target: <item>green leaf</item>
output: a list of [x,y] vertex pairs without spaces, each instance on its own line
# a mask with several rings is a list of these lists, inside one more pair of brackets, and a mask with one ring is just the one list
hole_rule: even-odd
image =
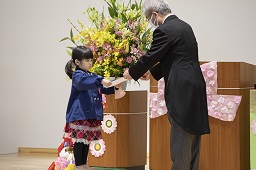
[[136,0],[135,2],[136,6],[136,10],[139,10],[139,6]]
[[70,34],[70,40],[74,43],[75,43],[73,39],[73,32],[71,27]]
[[139,8],[141,9],[142,7],[142,0],[140,0]]
[[72,50],[76,47],[65,47]]
[[72,56],[72,52],[68,50],[66,50],[67,53],[71,56]]
[[109,6],[108,9],[110,16],[113,18],[118,16],[117,9],[117,7],[116,7],[114,2],[111,4],[105,0],[104,0],[108,5]]
[[135,4],[132,4],[131,9],[134,10],[136,6]]
[[66,40],[70,38],[68,37],[66,37],[62,39],[58,42],[61,42]]
[[115,15],[112,8],[110,7],[108,7],[108,10],[111,17],[114,18],[115,16]]
[[125,22],[129,21],[128,20],[124,14],[122,13],[121,12],[122,20]]
[[141,39],[144,40],[146,35],[150,34],[151,28],[148,29],[148,30],[144,32]]

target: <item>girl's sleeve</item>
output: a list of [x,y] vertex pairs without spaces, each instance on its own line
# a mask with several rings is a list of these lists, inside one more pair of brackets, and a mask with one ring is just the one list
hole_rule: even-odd
[[102,82],[103,77],[96,75],[90,76],[79,70],[80,71],[75,71],[73,74],[72,78],[72,82],[75,88],[80,91],[93,89],[102,87],[101,80]]
[[114,94],[115,93],[114,86],[109,88],[102,87],[101,89],[101,93],[106,94]]

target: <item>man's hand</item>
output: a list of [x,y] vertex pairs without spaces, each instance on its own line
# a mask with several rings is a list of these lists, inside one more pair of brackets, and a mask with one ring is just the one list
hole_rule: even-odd
[[144,80],[149,80],[151,75],[150,70],[149,70],[139,79]]
[[112,84],[112,82],[106,79],[102,79],[101,83],[102,83],[103,86],[108,87]]
[[129,69],[127,69],[124,73],[123,75],[125,79],[130,80],[132,80],[133,79],[129,73]]
[[122,83],[120,83],[116,85],[115,88],[119,89],[121,87]]

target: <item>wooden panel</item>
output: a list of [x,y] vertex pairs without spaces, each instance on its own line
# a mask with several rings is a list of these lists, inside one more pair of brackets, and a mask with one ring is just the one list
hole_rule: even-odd
[[157,81],[152,77],[154,76],[151,76],[150,81],[150,92],[154,92],[152,93],[158,92],[158,81]]
[[[97,158],[89,154],[88,158],[88,162],[89,166],[113,167],[127,167],[128,165],[128,147],[127,143],[129,135],[129,115],[112,115],[116,118],[118,125],[117,123],[118,129],[117,127],[116,131],[111,134],[106,134],[106,133],[102,131],[102,137],[105,142],[106,148],[106,150],[103,156]],[[123,98],[116,100],[114,99],[114,95],[106,95],[107,106],[109,106],[103,111],[106,113],[128,113],[129,111],[129,93],[127,93]],[[124,155],[120,156],[121,152]]]
[[137,113],[139,114],[130,115],[129,120],[129,165],[132,166],[139,166],[146,165],[147,161],[147,111],[147,107],[148,97],[147,96],[148,92],[146,91],[135,91],[129,93],[130,97],[129,107],[130,109],[130,113]]
[[170,130],[171,126],[168,120],[167,114],[157,118],[150,119],[150,147],[149,168],[152,170],[170,170],[172,163],[170,153]]
[[240,63],[240,87],[253,87],[256,82],[256,69],[255,65],[250,64],[246,63]]
[[236,88],[240,87],[240,63],[236,62],[219,62],[217,63],[218,79],[218,88]]
[[[89,154],[88,162],[89,166],[106,167],[127,167],[142,166],[146,165],[146,157],[147,137],[146,133],[147,123],[147,114],[146,112],[147,108],[147,104],[144,102],[147,102],[147,93],[137,92],[127,92],[123,98],[116,100],[114,99],[114,95],[107,96],[107,106],[109,107],[104,110],[105,113],[111,113],[116,118],[117,122],[117,127],[116,131],[111,134],[107,134],[102,131],[102,137],[105,142],[106,150],[103,156],[97,158]],[[137,114],[131,113],[131,111],[136,112],[143,112]],[[137,97],[138,94],[143,100],[138,101],[140,98]]]
[[240,96],[241,94],[243,98],[242,99],[241,104],[238,111],[238,115],[240,120],[240,143],[240,170],[243,170],[250,169],[250,90],[248,89],[243,89],[245,90],[240,90]]
[[129,167],[140,166],[146,165],[147,163],[147,124],[146,122],[147,118],[147,114],[145,113],[146,114],[131,115],[129,121],[130,121],[129,132],[129,148],[128,152],[129,158]]
[[58,152],[58,150],[53,148],[37,148],[23,147],[19,147],[18,150],[19,153],[24,154],[24,153],[26,154],[30,153],[28,154],[35,154],[33,153],[38,154],[54,154],[57,158]]
[[[237,115],[234,121],[230,122],[226,122],[210,117],[209,118],[211,133],[208,135],[202,135],[201,152],[199,166],[199,170],[248,170],[250,169],[249,126],[249,89],[246,87],[253,87],[253,85],[256,81],[256,67],[250,64],[241,62],[218,62],[218,88],[219,86],[218,94],[229,95],[242,95],[242,100],[237,112]],[[170,161],[169,150],[162,149],[170,146],[169,143],[162,143],[165,141],[170,141],[169,135],[168,137],[160,132],[169,133],[169,127],[163,127],[168,125],[166,124],[167,118],[162,117],[150,120],[150,169],[155,170],[161,169],[162,170],[169,170],[171,165]],[[151,92],[157,92],[157,89],[152,87]],[[165,167],[160,162],[163,162],[169,165]],[[152,86],[156,86],[156,82],[152,81]],[[222,88],[231,88],[229,89],[220,89]],[[158,137],[158,140],[154,137]],[[160,157],[164,155],[164,158]],[[165,160],[167,157],[169,160]]]
[[249,92],[248,88],[243,90],[218,90],[218,94],[235,95],[242,95],[242,100],[237,112],[235,120],[231,122],[222,121],[211,117],[209,117],[209,120],[211,131],[210,135],[204,135],[202,138],[201,152],[200,161],[200,170],[224,170],[228,169],[237,170],[242,170],[249,169],[250,164],[249,137],[249,100]]
[[218,146],[218,120],[209,116],[209,120],[210,128],[211,132],[210,135],[203,135],[201,141],[201,149],[200,154],[199,169],[202,170],[217,170],[216,165],[218,165],[218,158],[219,150],[215,148]]

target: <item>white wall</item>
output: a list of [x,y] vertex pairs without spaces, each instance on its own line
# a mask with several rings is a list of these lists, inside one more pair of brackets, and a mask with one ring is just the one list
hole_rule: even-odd
[[199,46],[199,57],[201,61],[209,61],[213,60],[218,61],[229,61],[233,62],[235,61],[256,64],[256,57],[255,42],[256,36],[255,32],[256,28],[256,24],[255,19],[256,13],[255,9],[256,5],[256,0],[216,0],[212,1],[202,0],[197,0],[193,1],[187,0],[169,0],[173,13],[177,14],[177,16],[187,22],[192,26],[197,38]]
[[[65,111],[70,89],[70,82],[65,80],[64,67],[69,58],[65,51],[65,47],[72,44],[67,42],[59,43],[60,39],[68,35],[71,27],[67,20],[68,17],[76,24],[76,19],[80,19],[87,24],[86,16],[82,14],[87,8],[88,4],[95,6],[100,10],[104,3],[103,0],[90,1],[86,0],[78,0],[74,1],[66,0],[43,1],[35,0],[25,0],[21,1],[11,0],[0,0],[0,20],[1,24],[0,29],[0,83],[0,133],[1,137],[0,142],[0,153],[6,153],[17,152],[17,147],[56,148],[61,141],[62,131],[65,121]],[[188,22],[193,28],[199,44],[200,61],[241,61],[256,64],[256,53],[254,40],[256,39],[256,25],[255,21],[256,11],[252,9],[256,6],[256,0],[235,0],[237,1],[225,0],[206,1],[200,0],[193,1],[185,0],[170,0],[172,10],[180,18]]]

